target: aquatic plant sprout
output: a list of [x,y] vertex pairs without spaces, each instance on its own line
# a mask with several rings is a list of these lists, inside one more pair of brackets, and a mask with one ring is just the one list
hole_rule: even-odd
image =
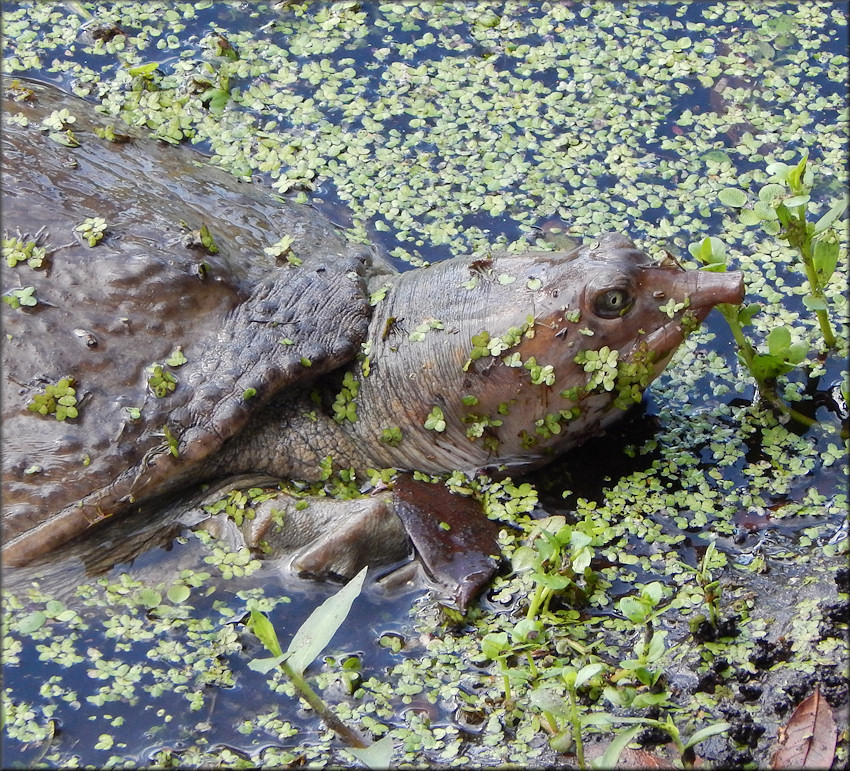
[[[760,224],[767,235],[784,242],[797,253],[809,290],[802,298],[802,305],[816,316],[825,351],[836,348],[837,342],[830,320],[825,291],[837,268],[842,245],[834,228],[846,213],[848,204],[845,197],[831,204],[826,212],[815,223],[807,219],[815,177],[806,151],[795,166],[777,162],[769,164],[767,168],[771,181],[760,189],[753,207],[747,207],[749,195],[738,188],[726,188],[718,194],[718,201],[739,210],[740,221],[746,225]],[[809,344],[803,339],[805,332],[790,325],[773,325],[766,337],[767,352],[759,352],[742,331],[762,309],[758,302],[739,307],[723,304],[717,306],[729,325],[738,348],[739,357],[756,381],[760,395],[782,412],[802,423],[810,424],[812,420],[786,404],[776,393],[775,378],[805,364],[810,354]],[[689,245],[689,252],[711,271],[724,271],[728,262],[724,243],[713,236]]]

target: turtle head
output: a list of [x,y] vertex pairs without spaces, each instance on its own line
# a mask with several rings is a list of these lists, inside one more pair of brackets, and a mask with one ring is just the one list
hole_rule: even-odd
[[682,270],[672,259],[656,265],[625,236],[609,235],[569,252],[495,253],[483,258],[457,258],[402,275],[371,325],[373,374],[363,379],[359,399],[383,425],[396,425],[405,439],[380,456],[381,463],[436,473],[458,469],[466,471],[499,466],[533,467],[602,430],[640,400],[644,389],[665,367],[677,347],[717,303],[739,303],[743,297],[742,274]]
[[534,300],[534,331],[519,347],[520,357],[539,356],[562,369],[583,363],[575,359],[594,351],[617,351],[618,361],[633,361],[636,354],[651,359],[657,365],[655,375],[661,371],[679,345],[704,319],[717,303],[740,303],[743,298],[742,276],[739,272],[719,273],[684,269],[670,256],[660,263],[654,263],[625,236],[610,234],[566,254],[527,253],[519,256],[528,262],[530,272],[536,272],[540,293]]
[[465,363],[466,384],[478,402],[459,417],[477,430],[484,423],[480,441],[488,442],[496,464],[539,465],[550,455],[573,446],[609,425],[641,399],[644,388],[664,369],[678,346],[718,303],[741,303],[743,296],[742,276],[739,272],[717,273],[682,269],[671,257],[658,265],[624,236],[612,234],[567,253],[532,252],[494,257],[491,272],[495,277],[488,305],[491,313],[486,326],[471,338],[472,351]]

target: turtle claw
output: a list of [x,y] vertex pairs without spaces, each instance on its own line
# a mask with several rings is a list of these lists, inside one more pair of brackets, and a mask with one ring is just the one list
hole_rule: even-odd
[[452,600],[458,609],[464,612],[492,578],[500,563],[500,549],[497,538],[500,527],[485,516],[480,503],[473,499],[453,494],[441,484],[431,484],[415,481],[409,474],[400,474],[394,484],[394,507],[418,553],[426,573]]

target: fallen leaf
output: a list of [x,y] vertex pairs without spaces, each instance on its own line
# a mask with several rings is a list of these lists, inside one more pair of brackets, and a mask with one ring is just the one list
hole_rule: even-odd
[[786,724],[779,732],[779,747],[773,757],[772,769],[805,768],[829,768],[833,762],[837,738],[837,731],[832,709],[816,688],[813,694],[800,703]]

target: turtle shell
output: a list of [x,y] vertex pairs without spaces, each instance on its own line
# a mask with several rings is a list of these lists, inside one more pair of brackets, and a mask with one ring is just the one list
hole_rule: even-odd
[[203,157],[189,148],[131,136],[103,139],[94,130],[110,124],[87,103],[40,84],[26,83],[4,101],[3,159],[4,301],[3,305],[3,531],[6,563],[20,562],[57,547],[101,519],[124,513],[149,499],[204,477],[204,461],[243,427],[250,415],[283,388],[317,377],[351,360],[365,338],[370,314],[363,275],[369,256],[347,244],[330,221],[311,207],[277,199],[259,185],[242,182],[203,163]]

